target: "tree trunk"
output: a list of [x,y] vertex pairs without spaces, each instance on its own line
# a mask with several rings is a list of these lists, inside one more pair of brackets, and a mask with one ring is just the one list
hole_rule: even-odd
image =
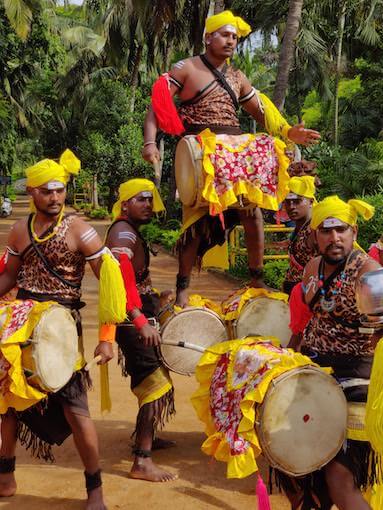
[[95,209],[99,207],[98,195],[97,182],[97,176],[95,173],[92,178],[92,205]]
[[285,32],[283,38],[280,51],[277,75],[274,91],[273,100],[275,104],[279,109],[283,108],[288,87],[289,74],[293,58],[295,45],[295,39],[297,35],[301,18],[303,4],[303,0],[290,0]]
[[333,141],[336,146],[339,142],[339,85],[341,70],[341,65],[342,51],[345,23],[347,0],[344,0],[340,6],[340,13],[338,21],[337,47],[336,56],[336,72],[335,76],[334,99],[334,109],[333,132]]
[[143,51],[143,45],[139,45],[137,49],[134,61],[132,74],[131,77],[130,81],[131,95],[129,111],[132,112],[130,113],[134,112],[135,102],[135,93],[138,83],[139,67],[141,62]]

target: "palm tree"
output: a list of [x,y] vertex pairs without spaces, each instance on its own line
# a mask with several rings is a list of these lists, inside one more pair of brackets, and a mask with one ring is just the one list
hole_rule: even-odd
[[274,102],[279,109],[283,108],[284,103],[288,87],[289,75],[294,56],[295,40],[298,33],[301,17],[303,5],[303,0],[290,0],[286,24],[286,28],[283,37],[280,51],[278,68],[273,97]]

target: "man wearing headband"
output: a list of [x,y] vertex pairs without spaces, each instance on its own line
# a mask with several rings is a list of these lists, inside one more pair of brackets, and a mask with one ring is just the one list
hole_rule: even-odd
[[289,191],[284,202],[287,214],[291,220],[295,222],[295,228],[291,236],[289,247],[289,268],[286,275],[283,287],[284,292],[290,295],[293,288],[296,284],[302,281],[304,267],[309,261],[313,257],[317,255],[314,236],[310,226],[312,209],[312,206],[315,200],[315,178],[311,176],[304,176],[300,177],[292,177],[289,182]]
[[[268,98],[254,89],[242,72],[226,63],[233,56],[239,38],[247,35],[252,31],[246,22],[228,10],[207,18],[205,28],[206,54],[185,59],[175,64],[169,74],[160,78],[153,87],[152,104],[145,119],[143,158],[155,165],[160,158],[156,143],[157,128],[174,135],[196,135],[205,155],[219,153],[221,140],[230,145],[219,162],[211,163],[211,159],[203,157],[203,170],[206,175],[203,195],[209,205],[198,209],[183,206],[183,234],[180,244],[180,262],[177,283],[177,304],[186,305],[186,290],[188,286],[192,267],[198,257],[217,244],[224,244],[225,230],[240,223],[244,225],[252,285],[256,287],[263,286],[263,221],[259,207],[276,210],[286,194],[287,168],[289,162],[284,153],[285,144],[280,140],[276,141],[265,135],[258,144],[253,135],[242,135],[237,111],[240,106],[265,128],[270,135],[278,136],[285,140],[306,145],[316,142],[320,136],[316,131],[306,129],[301,125],[291,127]],[[181,101],[177,112],[171,99],[177,94]],[[261,162],[270,154],[275,154],[269,165]],[[242,197],[250,203],[246,209],[242,206]],[[238,208],[227,210],[235,203]]]
[[[151,457],[152,448],[168,448],[172,443],[154,437],[158,427],[163,427],[165,422],[174,412],[174,394],[172,382],[168,372],[161,362],[156,348],[161,341],[157,319],[161,298],[152,286],[149,269],[150,257],[149,248],[139,231],[139,227],[151,221],[153,214],[164,210],[163,204],[155,185],[147,179],[132,179],[119,186],[119,199],[113,207],[113,222],[108,231],[106,244],[120,261],[121,268],[125,274],[129,321],[117,327],[116,338],[120,351],[123,377],[130,376],[132,392],[136,395],[139,407],[134,434],[135,444],[133,450],[135,458],[130,474],[131,478],[159,482],[172,481],[177,477],[154,464]],[[134,289],[132,283],[135,277]]]
[[[38,396],[31,398],[37,392],[28,382],[24,374],[14,381],[14,372],[8,372],[8,376],[13,385],[2,384],[0,394],[0,406],[4,413],[1,417],[0,481],[0,496],[12,496],[16,491],[16,482],[14,478],[16,438],[28,449],[33,443],[33,453],[40,458],[53,460],[49,445],[44,442],[47,433],[52,439],[48,444],[60,444],[71,432],[85,469],[85,476],[88,498],[86,506],[87,510],[105,510],[102,493],[97,434],[89,413],[87,397],[88,376],[84,369],[85,363],[82,353],[81,319],[79,309],[85,304],[81,302],[81,285],[87,260],[96,276],[104,279],[104,272],[109,263],[105,258],[103,244],[93,227],[75,215],[65,213],[66,185],[71,175],[76,175],[80,168],[80,161],[67,149],[58,162],[47,159],[43,160],[26,170],[27,182],[27,191],[31,199],[31,215],[14,223],[7,242],[7,264],[0,277],[0,297],[16,285],[18,289],[17,299],[26,305],[33,303],[36,308],[52,301],[60,304],[69,309],[76,323],[79,340],[79,354],[72,378],[62,389],[55,393],[38,392]],[[94,353],[101,356],[101,365],[113,358],[113,347],[107,342],[100,342]],[[110,279],[107,284],[111,292],[116,290]],[[46,401],[41,407],[39,403],[43,397]],[[113,314],[107,320],[116,320]],[[120,275],[117,262],[112,262],[117,268]],[[26,394],[30,400],[26,403]],[[58,329],[62,326],[56,323]]]
[[[358,214],[367,220],[373,216],[374,208],[362,200],[350,200],[346,203],[336,196],[330,196],[313,207],[311,227],[314,231],[320,255],[312,259],[305,267],[303,280],[304,300],[311,310],[312,314],[303,332],[302,351],[323,367],[332,367],[335,377],[342,386],[349,404],[349,411],[352,416],[353,402],[366,402],[369,381],[375,346],[372,331],[364,328],[362,323],[363,317],[358,310],[356,300],[356,284],[363,274],[380,266],[360,249],[356,243]],[[319,508],[329,509],[333,504],[343,510],[366,510],[370,507],[363,497],[361,491],[371,484],[375,474],[375,466],[372,461],[370,444],[363,433],[364,423],[362,418],[358,424],[348,424],[347,433],[347,440],[344,447],[322,470],[311,475],[313,480],[295,479],[297,483],[291,484],[282,473],[278,475],[290,499],[296,502],[313,495],[312,505],[316,508],[314,501],[321,501]]]

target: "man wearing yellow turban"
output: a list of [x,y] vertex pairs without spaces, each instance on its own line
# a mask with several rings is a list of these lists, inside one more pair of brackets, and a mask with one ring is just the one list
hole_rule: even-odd
[[[130,179],[119,187],[119,198],[113,208],[113,222],[107,233],[106,244],[119,260],[124,276],[128,304],[127,306],[129,321],[117,327],[116,338],[122,357],[122,375],[131,377],[131,389],[137,398],[139,407],[135,431],[135,445],[133,451],[135,458],[130,474],[131,478],[157,482],[173,481],[176,476],[154,464],[151,457],[152,446],[163,447],[172,446],[169,442],[156,438],[153,446],[156,429],[164,425],[164,417],[170,417],[174,411],[174,399],[172,382],[167,370],[159,359],[157,348],[162,340],[157,327],[161,296],[153,289],[149,271],[150,257],[149,248],[140,233],[140,227],[150,221],[154,212],[159,212],[164,209],[160,195],[152,182],[146,179]],[[169,297],[169,291],[165,294]]]
[[[373,333],[362,326],[364,319],[358,309],[356,301],[356,282],[366,272],[381,267],[360,249],[354,247],[357,235],[357,217],[359,213],[365,220],[372,217],[374,209],[368,203],[358,200],[351,200],[346,203],[335,195],[325,199],[313,207],[311,226],[314,231],[319,252],[319,256],[312,258],[305,267],[303,281],[304,301],[312,312],[304,329],[301,351],[323,367],[332,367],[335,377],[343,388],[348,404],[349,416],[359,416],[349,421],[347,432],[347,441],[339,453],[310,480],[294,485],[288,482],[285,486],[287,493],[297,501],[301,501],[300,488],[309,487],[314,495],[313,500],[321,502],[320,508],[329,508],[333,505],[346,510],[371,508],[363,498],[361,491],[374,483],[375,467],[373,463],[372,451],[364,430],[364,406],[366,401],[374,351]],[[290,489],[296,486],[296,494],[292,494]],[[282,475],[282,485],[286,480],[286,476]]]
[[[0,330],[0,357],[7,356],[11,367],[7,375],[8,381],[2,385],[0,393],[1,433],[2,442],[0,452],[0,496],[12,496],[16,490],[16,482],[14,478],[16,437],[29,447],[32,443],[40,445],[35,454],[49,459],[49,445],[45,443],[47,435],[51,438],[49,444],[61,444],[63,428],[74,435],[75,443],[85,467],[86,486],[88,497],[87,508],[104,509],[99,462],[97,434],[88,410],[85,362],[82,353],[81,318],[78,310],[83,306],[81,302],[81,285],[87,260],[95,274],[100,280],[100,321],[105,322],[122,322],[126,315],[126,302],[122,277],[117,261],[108,254],[95,229],[76,215],[64,213],[66,186],[71,174],[77,174],[80,168],[80,162],[71,151],[66,150],[58,162],[46,158],[26,170],[28,192],[31,197],[32,214],[27,218],[20,219],[13,225],[7,243],[8,260],[5,269],[0,275],[0,297],[16,285],[18,289],[17,300],[9,305],[12,311],[33,305],[33,310],[45,311],[44,306],[62,305],[70,310],[77,326],[79,350],[73,376],[65,386],[54,394],[36,390],[26,372],[16,370],[21,366],[21,343],[30,341],[28,330],[16,316],[14,320],[18,342],[8,346],[6,351],[3,339],[7,329]],[[114,356],[111,343],[102,341],[95,349],[95,356],[101,356],[100,363],[105,364]],[[53,425],[47,417],[41,418],[42,409],[49,411],[55,416]],[[41,426],[33,426],[33,415],[40,416]],[[65,325],[59,323],[49,326],[60,331]],[[46,403],[41,407],[35,407],[43,398]],[[50,359],[53,367],[56,359]]]
[[315,178],[311,176],[304,176],[300,177],[292,177],[288,184],[288,193],[284,202],[285,209],[290,219],[295,222],[295,228],[291,236],[289,247],[289,268],[286,275],[283,287],[285,292],[290,295],[293,288],[296,284],[302,281],[304,267],[312,257],[316,256],[317,252],[315,240],[310,224],[311,220],[312,206],[315,201]]
[[[291,127],[268,98],[254,89],[244,74],[227,63],[235,51],[239,38],[249,34],[252,30],[247,23],[229,10],[207,18],[205,28],[206,53],[177,62],[169,73],[161,77],[153,86],[152,105],[145,120],[143,158],[155,165],[159,160],[159,152],[156,145],[157,128],[172,134],[192,135],[198,138],[181,140],[177,149],[175,170],[179,195],[183,205],[183,237],[180,243],[180,260],[177,284],[177,304],[184,306],[187,301],[186,289],[189,284],[191,269],[198,257],[202,257],[207,250],[225,241],[225,229],[241,223],[244,227],[252,286],[263,287],[263,227],[262,216],[258,207],[275,210],[286,195],[287,171],[289,161],[284,152],[285,143],[270,136],[279,136],[284,140],[306,145],[317,142],[320,134],[301,125]],[[241,105],[270,135],[241,134],[238,110]],[[202,163],[202,168],[195,171],[200,174],[193,189],[194,170],[189,161],[193,158]],[[206,205],[200,207],[194,206],[190,197],[193,191],[200,194],[197,203]],[[182,99],[177,112],[172,99],[176,94]],[[271,153],[268,163],[258,163],[266,160]],[[189,149],[194,154],[191,158],[188,154]],[[243,204],[249,205],[245,212]]]

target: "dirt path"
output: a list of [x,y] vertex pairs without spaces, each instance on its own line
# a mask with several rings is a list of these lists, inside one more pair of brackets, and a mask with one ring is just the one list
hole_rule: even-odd
[[[200,452],[200,446],[204,437],[202,424],[198,421],[190,402],[190,396],[197,386],[194,379],[174,374],[173,378],[176,391],[176,415],[161,437],[177,441],[178,446],[170,450],[155,453],[154,458],[163,467],[177,473],[179,478],[176,482],[161,484],[129,480],[127,476],[132,462],[130,450],[130,436],[133,430],[137,405],[130,392],[128,382],[122,378],[116,360],[112,360],[110,367],[111,391],[113,408],[109,415],[102,417],[99,408],[99,381],[97,368],[93,372],[94,390],[89,393],[90,407],[99,435],[105,495],[109,510],[121,509],[192,510],[218,509],[229,510],[256,509],[255,476],[242,480],[227,480],[225,476],[225,465],[211,460]],[[1,500],[0,508],[8,510],[79,510],[84,508],[83,502],[85,495],[82,466],[70,437],[63,446],[55,448],[56,464],[50,465],[33,459],[20,447],[17,452],[17,470],[18,494],[14,497]],[[83,290],[83,298],[88,303],[83,312],[83,322],[87,359],[91,358],[97,339],[97,282],[87,269]],[[193,286],[191,290],[220,301],[235,289],[235,285],[222,277],[203,272],[193,278]],[[152,274],[154,285],[161,290],[173,287],[177,270],[176,259],[162,253],[152,261]],[[17,203],[12,217],[0,220],[0,247],[2,252],[10,226],[16,218],[28,213],[26,200]],[[274,494],[271,498],[273,510],[288,510],[289,506],[283,496]],[[105,229],[106,222],[98,222],[93,224],[101,234]],[[262,472],[268,472],[264,465]]]

